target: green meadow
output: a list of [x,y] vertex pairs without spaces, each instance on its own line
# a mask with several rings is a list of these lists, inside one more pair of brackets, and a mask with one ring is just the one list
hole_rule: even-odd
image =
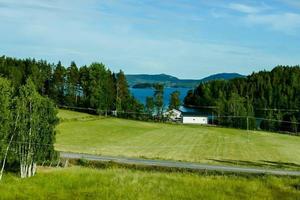
[[62,151],[77,152],[104,155],[163,159],[227,165],[236,165],[246,166],[300,169],[300,137],[280,134],[257,131],[247,131],[235,129],[203,126],[154,123],[114,118],[102,118],[72,111],[60,110],[59,115],[62,121],[57,128],[58,131],[57,136],[56,149]]
[[211,175],[207,176],[190,173],[169,172],[161,172],[132,170],[121,168],[94,169],[79,167],[48,169],[43,168],[39,169],[39,173],[34,177],[26,179],[21,179],[13,175],[6,175],[0,185],[0,199],[103,199],[118,199],[122,200],[131,199],[198,199],[222,199],[226,200],[241,199],[245,200],[276,199],[280,200],[285,199],[300,199],[300,179],[292,178],[264,177],[244,177]]

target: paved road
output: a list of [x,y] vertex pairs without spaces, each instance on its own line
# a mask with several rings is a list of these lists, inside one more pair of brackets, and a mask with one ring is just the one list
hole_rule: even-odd
[[253,168],[245,167],[247,168],[241,167],[222,166],[216,165],[212,165],[196,163],[188,162],[169,161],[163,160],[152,160],[148,159],[130,158],[119,157],[107,156],[102,156],[85,154],[65,152],[60,152],[60,158],[79,159],[84,159],[92,161],[102,161],[106,162],[111,161],[122,164],[130,164],[146,166],[155,166],[173,168],[183,169],[204,170],[208,171],[229,172],[243,173],[254,174],[268,174],[273,175],[296,176],[300,176],[300,171],[277,170],[267,169],[261,169]]

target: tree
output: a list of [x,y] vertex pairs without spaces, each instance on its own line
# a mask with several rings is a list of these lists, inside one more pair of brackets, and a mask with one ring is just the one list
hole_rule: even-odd
[[128,101],[130,97],[130,93],[128,87],[128,85],[125,74],[124,73],[121,69],[119,73],[117,73],[116,88],[116,108],[117,112],[120,111],[127,111],[129,106]]
[[240,128],[246,128],[247,126],[246,118],[247,114],[246,108],[245,105],[246,100],[238,94],[236,93],[232,93],[227,103],[228,103],[228,108],[227,112],[229,116],[232,116],[231,120],[229,123],[230,126]]
[[145,107],[146,111],[149,115],[150,116],[152,116],[154,112],[155,105],[153,97],[147,97],[146,99],[146,103]]
[[93,63],[89,68],[89,97],[90,105],[91,107],[96,109],[98,114],[101,114],[106,108],[105,96],[105,92],[104,88],[106,75],[106,70],[105,66],[101,63]]
[[[249,118],[249,124],[250,128],[254,128],[256,123],[254,116],[264,119],[260,125],[261,129],[272,131],[290,131],[296,127],[292,127],[292,121],[300,121],[300,114],[295,115],[296,120],[292,118],[289,110],[298,110],[300,106],[300,85],[298,80],[300,79],[300,66],[276,66],[273,70],[254,73],[244,78],[238,78],[230,80],[218,80],[201,83],[193,92],[189,92],[185,99],[185,105],[194,106],[206,106],[207,103],[211,106],[217,106],[217,113],[227,116],[231,114],[246,114]],[[243,128],[246,125],[242,121],[228,117],[228,120],[222,119],[222,125],[231,126],[235,123],[239,128]],[[244,99],[242,102],[238,101],[237,103],[233,102],[232,94],[235,94],[238,100]],[[221,93],[224,95],[217,95]],[[288,121],[287,123],[281,121]]]
[[39,95],[36,90],[35,86],[31,80],[28,80],[26,84],[20,88],[19,92],[19,96],[16,98],[14,111],[17,116],[18,123],[16,125],[16,145],[18,158],[20,165],[20,173],[22,178],[30,177],[35,175],[37,162],[41,160],[45,155],[52,156],[54,155],[54,149],[55,127],[58,122],[56,115],[57,113],[55,109],[54,105],[50,100]]
[[116,94],[116,89],[114,76],[110,70],[109,69],[106,71],[104,83],[103,89],[104,88],[104,108],[106,110],[106,114],[107,116],[107,112],[114,109],[115,108]]
[[162,84],[154,84],[154,99],[156,110],[157,117],[161,118],[163,113],[164,104],[163,103],[164,87]]
[[79,72],[76,64],[74,63],[76,62],[71,62],[71,64],[69,68],[67,69],[66,74],[66,100],[68,105],[72,106],[77,105],[78,101],[79,87]]
[[[5,166],[9,147],[11,142],[9,144],[9,135],[11,123],[12,121],[10,108],[11,104],[11,100],[12,88],[9,81],[5,79],[1,78],[0,79],[0,129],[0,160],[2,165],[0,175],[0,181],[2,178],[3,173]],[[1,156],[4,155],[3,157]]]
[[291,128],[292,132],[296,133],[297,135],[298,131],[298,122],[295,116],[293,115],[291,118]]
[[65,103],[65,78],[66,72],[65,68],[61,65],[61,61],[60,63],[59,61],[55,68],[52,76],[51,85],[51,92],[50,97],[58,104],[64,105]]
[[173,109],[179,109],[179,108],[181,104],[180,97],[180,93],[179,91],[175,91],[171,93],[170,98],[169,108],[170,110]]
[[89,68],[86,66],[84,66],[79,69],[79,77],[80,99],[80,106],[87,107],[89,107],[89,101],[88,97],[90,96],[89,91],[89,83],[90,85],[89,78]]

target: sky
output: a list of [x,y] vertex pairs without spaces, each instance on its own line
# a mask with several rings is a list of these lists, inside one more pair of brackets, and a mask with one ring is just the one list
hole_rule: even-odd
[[102,62],[110,69],[117,72],[121,69],[128,74],[157,74],[164,73],[176,76],[180,78],[202,78],[215,73],[234,72],[246,75],[259,70],[269,70],[278,65],[295,65],[300,64],[300,0],[246,0],[242,1],[228,0],[104,0],[0,0],[0,55],[22,58],[29,58],[43,59],[53,63],[60,61],[67,67],[72,60],[76,62],[78,66],[88,65],[94,62]]

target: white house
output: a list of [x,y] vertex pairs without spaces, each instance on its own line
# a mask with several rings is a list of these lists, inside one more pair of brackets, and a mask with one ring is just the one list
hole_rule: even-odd
[[200,114],[194,113],[183,112],[181,111],[176,109],[172,109],[172,110],[167,111],[164,113],[164,117],[165,117],[172,121],[182,122],[184,124],[208,124],[208,117],[202,116],[198,115]]
[[164,112],[164,117],[166,117],[173,121],[181,121],[182,117],[182,113],[181,111],[176,109],[174,109]]
[[208,124],[208,117],[198,116],[187,116],[183,115],[182,118],[182,123],[185,124]]

